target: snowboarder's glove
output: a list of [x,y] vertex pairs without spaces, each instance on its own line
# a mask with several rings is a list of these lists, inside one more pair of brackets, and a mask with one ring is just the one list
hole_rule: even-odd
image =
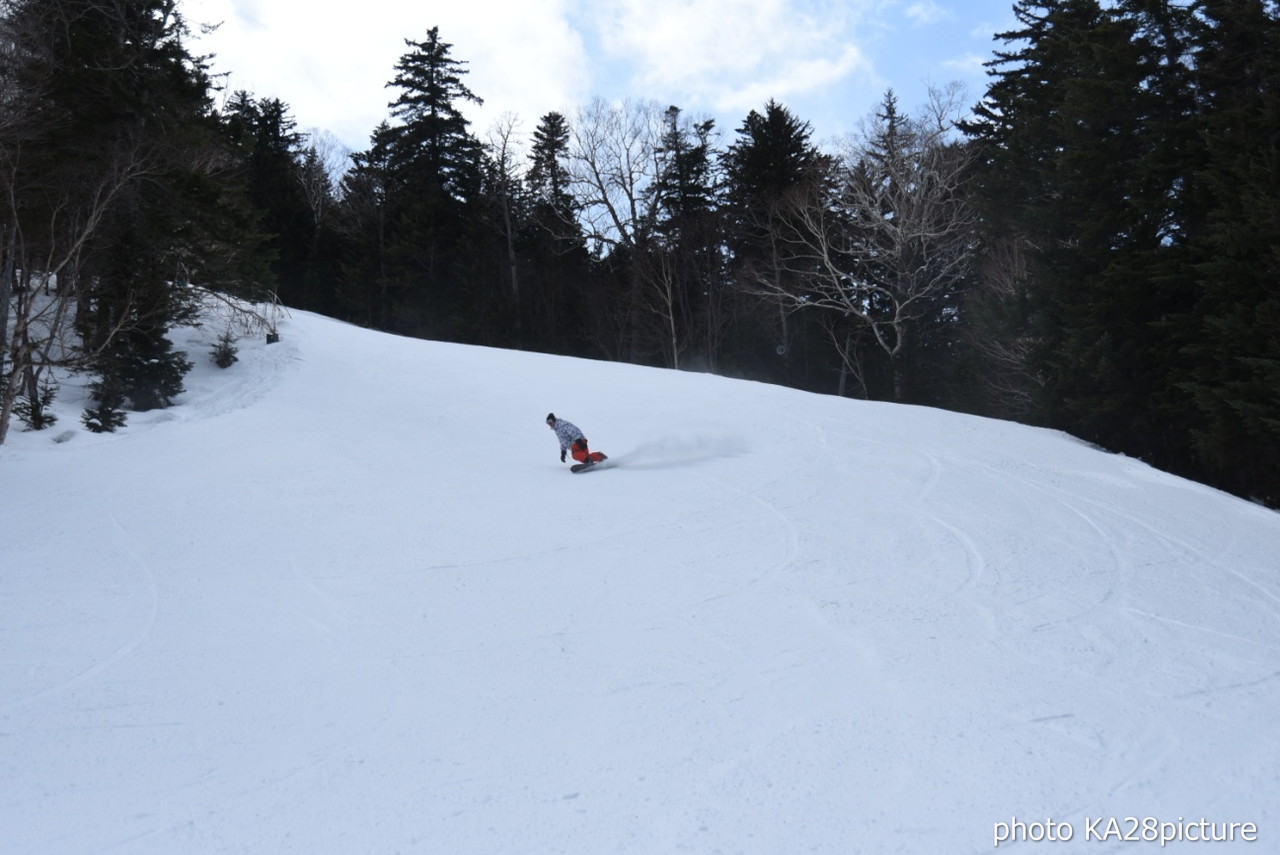
[[561,453],[560,454],[560,459],[562,463],[565,462],[566,458],[566,451],[562,449]]

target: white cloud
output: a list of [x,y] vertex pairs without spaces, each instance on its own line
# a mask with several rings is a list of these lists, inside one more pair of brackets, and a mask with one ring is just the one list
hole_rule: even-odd
[[467,111],[475,126],[472,130],[483,137],[494,120],[505,114],[516,114],[530,130],[544,114],[553,110],[567,113],[589,96],[593,77],[592,68],[582,36],[571,21],[572,5],[568,0],[541,0],[537,2],[485,2],[472,7],[456,3],[435,11],[434,21],[443,39],[454,45],[451,56],[468,63],[467,86],[486,102],[482,110]]
[[[946,5],[940,0],[465,0],[459,3],[425,3],[420,0],[363,0],[352,14],[325,14],[308,0],[181,0],[188,23],[226,21],[221,31],[191,44],[194,53],[215,52],[214,71],[231,72],[228,87],[287,102],[301,130],[329,130],[354,149],[366,148],[371,131],[390,116],[388,104],[398,94],[386,87],[408,39],[421,40],[433,25],[453,48],[453,58],[467,63],[466,85],[486,102],[482,108],[462,105],[480,138],[503,114],[516,114],[527,132],[551,109],[571,114],[595,96],[657,100],[731,124],[774,97],[830,133],[862,116],[890,83],[899,91],[941,68],[941,59],[964,51],[953,34],[1008,0],[967,0]],[[956,25],[950,29],[923,26],[943,20]],[[967,58],[953,68],[970,66]]]
[[856,24],[864,4],[847,2],[824,5],[794,0],[616,0],[599,4],[596,15],[603,51],[612,59],[630,65],[629,89],[642,97],[669,100],[681,106],[695,105],[716,110],[743,111],[761,106],[765,100],[815,92],[869,66],[855,39]]
[[939,23],[954,18],[954,13],[942,6],[934,0],[920,0],[920,2],[912,2],[903,13],[915,26],[925,26]]
[[[191,45],[195,53],[215,52],[214,71],[230,72],[229,89],[246,89],[261,98],[278,98],[288,104],[302,131],[314,126],[335,132],[348,146],[363,148],[376,124],[390,116],[387,106],[397,95],[385,85],[394,75],[394,65],[408,49],[404,39],[423,40],[431,26],[439,26],[441,39],[453,45],[452,58],[468,63],[465,84],[486,103],[483,108],[465,107],[479,136],[503,113],[517,113],[531,125],[547,110],[566,110],[583,99],[591,78],[583,42],[569,21],[567,3],[557,0],[428,6],[408,0],[362,0],[358,14],[335,15],[318,13],[313,3],[287,0],[185,0],[183,11],[197,38]],[[199,39],[198,23],[225,21],[216,33]]]
[[869,67],[861,51],[855,46],[849,46],[843,53],[834,57],[817,57],[810,59],[798,59],[779,67],[774,75],[753,81],[749,80],[721,93],[716,104],[718,109],[742,112],[759,108],[770,99],[776,99],[785,103],[796,96],[812,94],[847,77],[854,72],[864,72],[867,78],[871,79]]
[[984,75],[986,71],[985,64],[990,58],[990,56],[968,53],[961,57],[946,60],[941,63],[942,67],[962,74],[966,76],[977,76]]

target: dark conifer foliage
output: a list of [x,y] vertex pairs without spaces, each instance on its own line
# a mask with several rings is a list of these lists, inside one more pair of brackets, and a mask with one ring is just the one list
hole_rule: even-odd
[[[135,409],[166,405],[174,399],[189,363],[167,343],[168,327],[190,317],[188,282],[197,277],[211,287],[239,290],[259,279],[258,255],[243,196],[238,193],[210,97],[211,82],[204,62],[186,51],[184,21],[170,0],[123,0],[111,4],[81,0],[7,0],[0,7],[4,46],[0,53],[0,179],[4,185],[7,276],[3,294],[10,372],[31,377],[54,365],[85,367],[104,376],[100,387]],[[7,393],[0,421],[0,440],[11,409]],[[70,348],[69,325],[79,333],[79,347]]]
[[654,187],[657,217],[654,232],[659,263],[665,267],[664,277],[669,289],[668,336],[674,334],[673,367],[695,365],[708,370],[717,370],[720,348],[728,328],[727,257],[724,245],[724,231],[718,196],[718,163],[714,155],[715,124],[713,120],[690,121],[683,118],[681,110],[674,106],[665,110],[658,152],[659,166]]
[[483,103],[463,82],[466,63],[452,58],[452,45],[441,40],[438,27],[432,27],[423,42],[405,40],[411,49],[400,58],[395,67],[397,74],[388,85],[400,90],[400,95],[390,105],[392,116],[400,122],[387,127],[386,133],[390,169],[416,188],[429,188],[460,201],[473,200],[479,187],[481,143],[470,133],[470,124],[461,111],[464,102]]
[[[744,283],[761,276],[773,278],[781,287],[791,261],[781,254],[772,236],[791,201],[825,182],[831,162],[812,141],[812,127],[778,102],[770,100],[761,112],[752,110],[736,131],[737,137],[722,154],[726,227],[734,282]],[[785,307],[775,301],[742,294],[735,299],[733,326],[724,345],[732,373],[828,391],[831,385],[813,376],[816,354],[822,350],[821,330],[806,316],[791,317]]]
[[[484,227],[481,217],[482,149],[460,108],[464,102],[481,102],[462,82],[466,64],[451,58],[451,46],[440,38],[438,28],[432,28],[423,42],[405,40],[410,50],[400,58],[391,84],[401,92],[390,105],[396,124],[385,123],[375,131],[370,150],[356,157],[357,174],[352,181],[373,183],[360,188],[363,204],[374,203],[377,210],[364,208],[365,238],[377,241],[356,251],[362,255],[375,255],[380,326],[400,332],[456,340],[471,340],[477,334],[473,282],[481,267]],[[349,280],[355,289],[367,287]],[[362,264],[362,274],[371,270]]]
[[767,208],[771,202],[810,181],[823,162],[823,156],[812,141],[812,127],[781,104],[771,100],[766,104],[762,113],[752,109],[737,130],[738,139],[729,145],[724,154],[728,198],[745,233],[755,218],[750,214],[753,208]]
[[1092,0],[1022,0],[1014,8],[1022,27],[1000,37],[1016,47],[993,62],[991,85],[968,130],[983,153],[977,188],[986,220],[987,259],[1018,258],[998,276],[987,266],[979,288],[994,323],[981,336],[1023,359],[1024,391],[1034,392],[1030,416],[1118,451],[1275,503],[1274,463],[1280,402],[1276,391],[1275,250],[1280,234],[1276,188],[1277,6],[1263,2],[1181,4],[1135,0],[1105,6]]
[[302,309],[332,308],[322,293],[317,294],[310,278],[319,224],[303,178],[305,136],[299,132],[286,104],[276,99],[255,100],[250,93],[239,91],[233,96],[222,115],[227,134],[241,164],[248,199],[257,215],[258,228],[266,235],[265,248],[271,252],[271,270],[280,302]]
[[340,191],[341,203],[336,214],[336,228],[346,244],[347,252],[340,261],[341,275],[338,288],[338,301],[344,316],[360,324],[383,330],[393,330],[389,241],[391,208],[389,198],[393,186],[386,143],[388,126],[384,122],[373,132],[371,149],[351,155],[353,166],[342,179]]
[[591,347],[587,319],[587,293],[591,275],[589,254],[579,217],[579,206],[571,191],[571,178],[568,168],[571,135],[568,121],[562,113],[551,112],[544,115],[533,132],[526,181],[529,198],[528,218],[520,228],[520,245],[528,264],[523,308],[531,348],[579,356],[597,355]]
[[1229,489],[1280,507],[1280,5],[1256,0],[1211,0],[1200,5],[1194,64],[1204,120],[1199,132],[1205,146],[1203,167],[1195,175],[1200,210],[1206,212],[1196,239],[1196,300],[1191,318],[1187,351],[1191,364],[1181,388],[1191,399],[1200,418],[1192,436],[1202,473]]
[[557,237],[573,243],[583,243],[580,225],[577,220],[577,204],[571,192],[571,177],[566,165],[569,154],[570,132],[568,122],[563,113],[551,112],[543,116],[533,134],[527,180],[533,199],[532,216],[542,227]]
[[985,175],[996,217],[1006,217],[1032,250],[1038,315],[1031,319],[1036,373],[1048,378],[1043,406],[1049,420],[1104,446],[1149,435],[1154,427],[1150,393],[1160,370],[1146,361],[1161,294],[1135,270],[1136,257],[1159,247],[1154,218],[1130,202],[1148,143],[1154,100],[1142,87],[1144,80],[1132,24],[1105,11],[1093,0],[1070,0],[1060,3],[1024,2],[1015,7],[1025,28],[1009,37],[1026,41],[1025,48],[997,64],[997,77],[978,113],[985,121],[974,129],[988,159]]

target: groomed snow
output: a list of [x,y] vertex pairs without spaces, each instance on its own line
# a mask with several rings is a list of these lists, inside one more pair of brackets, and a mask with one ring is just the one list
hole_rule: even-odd
[[[1280,516],[1050,431],[928,409],[849,401],[716,377],[393,338],[297,311],[281,325],[282,342],[240,341],[240,362],[222,372],[208,358],[219,327],[182,331],[179,343],[197,364],[176,408],[132,416],[125,431],[100,437],[81,430],[75,378],[64,379],[59,424],[42,433],[11,432],[0,465],[0,852],[40,855],[63,853],[575,853],[880,853],[1280,851]],[[578,423],[618,467],[571,476],[543,419],[549,410]],[[1178,826],[1181,842],[1125,842],[1150,821]],[[1187,842],[1210,825],[1238,823],[1234,843]],[[1072,832],[1071,842],[995,842],[1002,822],[1014,836]]]

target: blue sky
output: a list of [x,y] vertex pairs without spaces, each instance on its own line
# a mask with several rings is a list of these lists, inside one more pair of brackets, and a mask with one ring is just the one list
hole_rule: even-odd
[[[420,40],[435,25],[456,59],[468,63],[467,85],[486,102],[482,108],[467,108],[473,132],[482,137],[504,116],[515,116],[529,133],[544,114],[555,109],[569,116],[593,98],[651,100],[678,106],[693,118],[714,118],[723,135],[730,137],[747,113],[774,98],[812,126],[819,144],[856,130],[892,87],[909,113],[924,103],[929,85],[964,84],[973,103],[981,96],[986,80],[981,65],[998,45],[992,35],[1013,26],[1012,0],[515,0],[367,0],[331,15],[302,0],[183,0],[180,7],[193,31],[195,53],[214,53],[213,71],[229,73],[228,87],[287,102],[300,130],[327,130],[352,149],[363,149],[396,93],[385,87],[408,39]],[[201,35],[200,24],[222,23],[212,34]]]

